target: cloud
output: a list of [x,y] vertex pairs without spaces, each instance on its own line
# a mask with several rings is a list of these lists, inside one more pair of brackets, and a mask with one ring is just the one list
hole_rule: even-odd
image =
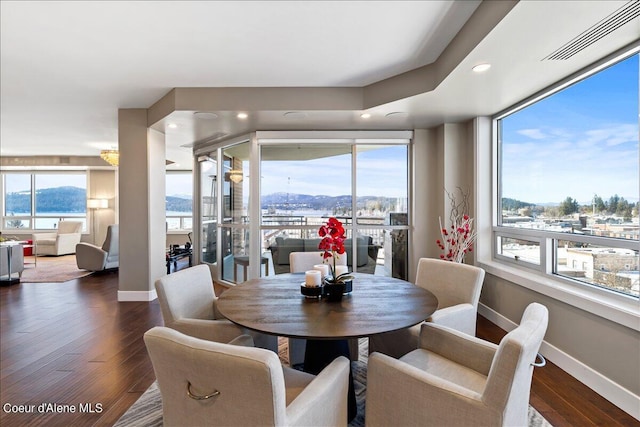
[[604,126],[580,131],[564,129],[545,129],[530,134],[544,134],[548,136],[543,140],[523,142],[517,138],[524,132],[518,131],[504,137],[506,144],[502,147],[503,165],[502,178],[503,196],[534,202],[560,201],[568,195],[579,200],[587,200],[595,193],[608,197],[614,194],[620,194],[628,200],[638,199],[638,156],[639,152],[638,139],[638,128],[636,124],[611,124]]
[[604,142],[609,147],[618,145],[629,142],[638,142],[638,126],[634,124],[620,124],[603,128],[591,130],[585,132],[588,141],[596,143]]
[[541,140],[539,139],[544,139],[548,136],[539,129],[523,129],[518,131],[517,132],[517,133],[528,137],[532,139]]

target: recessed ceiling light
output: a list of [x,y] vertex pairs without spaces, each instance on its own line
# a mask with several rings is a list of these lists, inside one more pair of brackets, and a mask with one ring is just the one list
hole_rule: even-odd
[[472,69],[473,71],[478,73],[486,71],[491,67],[491,64],[487,63],[480,63],[482,64],[475,65]]
[[371,114],[369,113],[362,113],[360,117],[364,119],[369,119],[371,116]]
[[175,129],[179,126],[175,123],[170,123],[166,126],[171,129]]
[[210,120],[217,119],[218,117],[218,115],[214,113],[210,112],[195,112],[194,115],[197,119]]
[[303,112],[285,112],[283,116],[289,119],[302,119],[307,117],[307,114]]
[[238,113],[237,116],[237,118],[241,119],[245,119],[248,118],[248,114],[246,113]]
[[409,115],[408,114],[407,112],[391,112],[387,114],[386,113],[385,117],[390,118],[395,118],[393,119],[400,118],[405,118]]

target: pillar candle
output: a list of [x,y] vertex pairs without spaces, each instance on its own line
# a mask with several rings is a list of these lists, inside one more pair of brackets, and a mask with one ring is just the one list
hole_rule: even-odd
[[329,266],[325,264],[318,264],[320,265],[315,265],[314,264],[313,269],[319,271],[321,274],[321,278],[323,279],[327,276],[329,275]]
[[348,266],[344,265],[336,265],[335,270],[336,277],[340,275],[348,272]]
[[310,287],[317,287],[321,285],[321,275],[320,271],[313,269],[315,270],[310,270],[305,272],[305,286]]

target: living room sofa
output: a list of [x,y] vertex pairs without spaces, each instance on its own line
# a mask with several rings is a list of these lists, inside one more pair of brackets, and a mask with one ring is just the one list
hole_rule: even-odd
[[[319,251],[318,246],[321,240],[318,238],[312,239],[290,238],[277,237],[275,243],[270,246],[274,267],[276,274],[281,274],[288,273],[290,269],[289,253],[293,252],[315,252]],[[356,238],[357,244],[357,270],[364,273],[374,274],[375,270],[377,257],[379,247],[373,244],[371,236],[362,236]],[[353,270],[352,239],[345,239],[345,249],[347,253],[347,264],[350,270]]]
[[[11,251],[11,272],[12,278],[21,277],[24,270],[24,266],[23,249],[21,245],[15,245]],[[3,245],[4,246],[0,246],[0,277],[5,276],[9,277],[8,264],[8,247]]]

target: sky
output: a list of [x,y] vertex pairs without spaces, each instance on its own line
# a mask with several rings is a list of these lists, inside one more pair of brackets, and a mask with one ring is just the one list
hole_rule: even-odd
[[[51,174],[43,173],[38,173],[36,176],[36,189],[54,188],[64,186],[73,186],[81,188],[86,188],[86,176],[83,174],[75,174],[55,173]],[[7,193],[23,191],[30,191],[30,173],[20,173],[18,174],[7,174],[6,187]]]
[[193,192],[192,173],[167,173],[166,178],[166,194],[169,196],[192,196]]
[[[262,180],[261,189],[261,194],[266,195],[279,192],[301,194],[337,196],[351,194],[351,154],[342,155],[302,161],[297,160],[287,161],[266,161],[261,164],[261,172]],[[357,153],[357,170],[356,179],[358,196],[378,196],[407,198],[407,146],[403,145],[396,146],[382,146],[376,149],[368,149]]]
[[616,193],[630,202],[638,202],[640,173],[638,87],[639,83],[638,53],[631,57],[601,72],[505,118],[502,123],[503,157],[502,196],[533,203],[558,203],[570,197],[581,203],[590,203],[595,193],[606,201]]

